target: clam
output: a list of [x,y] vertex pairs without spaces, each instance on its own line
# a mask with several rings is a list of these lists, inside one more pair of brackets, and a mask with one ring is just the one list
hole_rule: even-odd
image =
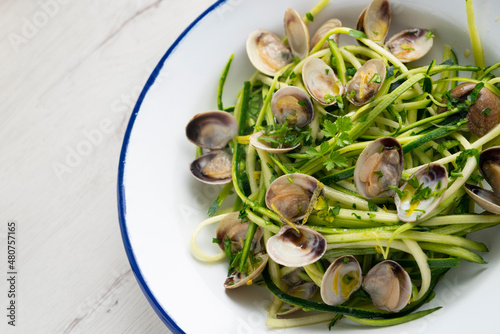
[[412,287],[411,280],[407,272],[396,262],[389,260],[385,260],[374,266],[367,274],[364,279],[362,287],[370,296],[374,305],[380,309],[391,312],[397,312],[404,308],[409,302],[412,292]]
[[322,257],[326,250],[326,240],[323,235],[306,226],[296,224],[295,228],[289,225],[283,225],[276,235],[269,238],[266,246],[267,252],[274,261],[279,264],[290,267],[298,267],[307,265],[315,262]]
[[246,285],[250,285],[262,272],[265,268],[267,264],[269,258],[268,254],[260,253],[255,256],[255,263],[252,264],[248,270],[248,272],[243,272],[235,271],[228,276],[224,283],[224,287],[227,289],[232,289]]
[[369,199],[379,197],[389,197],[393,196],[395,192],[390,186],[397,187],[401,178],[403,167],[403,151],[400,143],[395,139],[391,137],[383,137],[374,141],[366,147],[360,155],[356,163],[354,173],[354,179],[357,191],[364,197]]
[[[262,150],[273,153],[283,153],[288,152],[296,148],[301,144],[297,143],[296,145],[289,147],[279,145],[275,147],[271,146],[271,143],[258,139],[265,135],[264,134],[261,130],[251,135],[249,139],[250,144],[256,148]],[[273,136],[271,132],[268,136],[271,137]]]
[[232,156],[223,150],[215,150],[207,153],[194,160],[190,165],[191,174],[200,181],[209,184],[224,184],[232,181]]
[[[318,287],[315,283],[311,282],[303,282],[293,286],[288,289],[286,293],[293,296],[303,299],[308,300],[312,299],[316,293],[318,289]],[[288,304],[286,304],[281,307],[280,311],[275,314],[280,317],[288,315],[301,309],[301,307]]]
[[289,7],[285,12],[284,20],[284,24],[285,30],[288,40],[289,45],[293,55],[294,56],[300,59],[303,59],[307,57],[310,45],[309,31],[307,27],[300,16],[297,11]]
[[[295,222],[303,218],[307,211],[310,204],[311,198],[315,191],[318,185],[318,181],[313,177],[305,174],[295,173],[287,174],[277,178],[271,183],[266,192],[265,201],[267,207],[277,213],[283,218],[289,221]],[[321,192],[324,193],[323,189]]]
[[324,302],[329,305],[338,305],[343,303],[348,300],[351,295],[360,288],[362,281],[362,270],[357,260],[353,256],[350,255],[344,256],[338,258],[330,264],[323,277],[321,284],[321,296]]
[[[327,33],[335,28],[341,27],[342,25],[341,21],[337,19],[334,18],[327,21],[321,26],[317,29],[311,40],[311,49],[314,48]],[[337,45],[339,42],[339,35],[341,34],[334,34],[329,37],[329,38],[334,40]],[[324,49],[329,48],[327,40],[321,47],[320,49]]]
[[478,205],[485,210],[496,214],[500,214],[500,146],[492,147],[481,152],[479,156],[479,169],[487,182],[491,186],[492,191],[487,190],[475,185],[465,184],[465,190]]
[[233,116],[226,112],[222,111],[208,111],[196,115],[190,120],[185,129],[188,140],[200,147],[212,150],[221,149],[225,147],[229,141],[237,135],[238,131],[238,122]]
[[404,30],[393,36],[387,41],[386,45],[391,53],[403,63],[411,62],[422,58],[432,48],[433,42],[433,38],[429,35],[429,30],[425,29],[414,28]]
[[364,65],[359,68],[352,79],[348,82],[346,87],[347,93],[346,98],[352,103],[357,106],[363,105],[369,102],[379,91],[386,77],[386,68],[384,62],[379,59],[369,59]]
[[391,20],[391,8],[388,0],[373,0],[368,7],[364,9],[358,19],[357,30],[364,32],[367,38],[378,43],[383,43],[388,33]]
[[336,97],[345,94],[345,88],[335,74],[332,68],[329,66],[322,60],[318,58],[310,58],[304,63],[302,71],[302,77],[306,88],[310,95],[319,103],[326,106],[331,105],[337,102]]
[[[238,217],[240,212],[235,212],[226,216],[219,224],[216,232],[216,236],[219,241],[219,247],[224,251],[224,243],[227,237],[231,242],[231,251],[235,253],[243,248],[244,242],[247,232],[249,224],[248,222],[242,223]],[[260,244],[263,234],[262,228],[258,227],[254,235],[250,249],[254,253],[258,253],[261,249]]]
[[247,39],[246,46],[247,53],[251,63],[257,70],[269,76],[273,76],[282,68],[293,61],[292,51],[281,41],[279,37],[272,33],[265,30],[257,30],[250,33]]
[[283,124],[286,122],[289,124],[294,124],[302,128],[311,122],[314,116],[313,105],[309,97],[305,91],[297,87],[291,86],[287,86],[278,90],[273,96],[271,100],[271,110],[278,123]]
[[448,184],[448,177],[446,168],[440,164],[432,163],[421,168],[415,173],[400,187],[400,191],[394,198],[398,216],[401,221],[408,222],[413,222],[419,219],[423,219],[432,212],[432,211],[441,201]]
[[[485,87],[483,87],[478,94],[475,102],[469,106],[469,110],[467,116],[469,130],[478,137],[481,137],[487,133],[497,125],[500,123],[500,98]],[[453,99],[457,99],[462,103],[477,85],[469,82],[461,84],[452,89],[449,96]],[[438,112],[442,112],[446,109],[442,107],[438,108]]]

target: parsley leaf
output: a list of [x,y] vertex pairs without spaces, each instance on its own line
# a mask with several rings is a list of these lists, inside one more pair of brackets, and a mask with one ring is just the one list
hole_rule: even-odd
[[349,34],[351,37],[358,38],[367,38],[366,34],[364,32],[357,30],[351,29],[350,31],[349,29]]

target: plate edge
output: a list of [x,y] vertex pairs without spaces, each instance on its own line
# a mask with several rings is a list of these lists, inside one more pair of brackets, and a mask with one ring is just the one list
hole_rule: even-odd
[[131,134],[135,121],[143,101],[147,93],[155,81],[165,62],[178,45],[192,28],[209,13],[228,0],[218,0],[203,12],[179,35],[160,60],[148,79],[137,101],[129,120],[124,136],[119,160],[117,186],[117,195],[119,223],[122,239],[127,257],[138,284],[152,307],[163,322],[173,333],[180,334],[186,334],[174,321],[160,305],[152,292],[147,285],[137,263],[130,240],[128,235],[126,223],[126,204],[124,180],[124,174],[126,158]]

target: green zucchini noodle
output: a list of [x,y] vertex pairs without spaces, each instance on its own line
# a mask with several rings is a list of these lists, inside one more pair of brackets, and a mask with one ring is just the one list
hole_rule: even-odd
[[[467,261],[480,265],[486,263],[480,254],[489,251],[485,243],[467,238],[469,234],[500,224],[497,191],[485,196],[482,187],[493,179],[482,166],[500,162],[500,157],[488,159],[500,144],[500,78],[493,74],[500,62],[487,67],[475,21],[472,0],[466,0],[467,21],[475,65],[461,65],[449,44],[442,47],[442,60],[433,60],[428,66],[415,66],[412,59],[404,58],[419,46],[407,41],[398,46],[405,52],[396,52],[389,40],[385,45],[366,32],[339,25],[328,28],[301,58],[288,52],[293,49],[294,39],[273,37],[286,50],[279,56],[288,61],[273,70],[259,66],[249,50],[249,58],[257,71],[246,81],[229,108],[223,106],[222,92],[235,54],[230,56],[217,87],[217,106],[239,126],[223,149],[227,154],[227,182],[208,210],[209,217],[199,224],[191,238],[191,250],[195,257],[206,262],[230,260],[226,288],[258,289],[249,285],[264,285],[273,296],[266,323],[268,327],[287,328],[329,322],[331,327],[344,317],[366,326],[391,326],[421,318],[439,309],[418,310],[434,296],[436,284],[449,269]],[[214,242],[225,249],[214,255],[208,254],[199,247],[199,234],[207,226],[220,223],[229,213],[235,216],[221,223]],[[322,0],[298,20],[305,24],[312,22],[329,1]],[[437,31],[410,29],[419,39],[431,45]],[[331,77],[326,92],[312,88],[315,79]],[[337,33],[353,38],[351,45],[338,45],[334,38]],[[196,151],[197,161],[212,152],[204,145]],[[391,291],[374,285],[373,280],[384,278]],[[221,207],[232,192],[236,195],[228,210]],[[309,74],[317,63],[314,80]],[[352,265],[348,275],[340,272]],[[266,38],[261,30],[258,40]],[[213,182],[207,175],[203,182]]]
[[190,245],[192,251],[194,255],[198,258],[207,262],[214,262],[219,261],[225,258],[225,253],[221,251],[215,255],[211,255],[206,253],[198,246],[197,239],[200,232],[206,227],[212,224],[219,223],[225,217],[230,214],[223,214],[213,217],[209,218],[200,223],[193,233],[191,238]]

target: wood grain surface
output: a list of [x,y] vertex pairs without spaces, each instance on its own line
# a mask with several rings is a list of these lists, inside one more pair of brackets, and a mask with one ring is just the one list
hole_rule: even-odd
[[17,227],[16,236],[16,327],[8,325],[7,311],[1,311],[0,333],[170,333],[167,328],[156,315],[139,288],[124,252],[118,221],[116,187],[119,155],[125,130],[136,99],[153,68],[178,35],[201,13],[212,4],[213,0],[113,0],[89,1],[54,0],[29,1],[3,0],[0,4],[0,79],[2,83],[0,96],[0,309],[5,310],[8,305],[7,258],[7,222],[14,221]]

